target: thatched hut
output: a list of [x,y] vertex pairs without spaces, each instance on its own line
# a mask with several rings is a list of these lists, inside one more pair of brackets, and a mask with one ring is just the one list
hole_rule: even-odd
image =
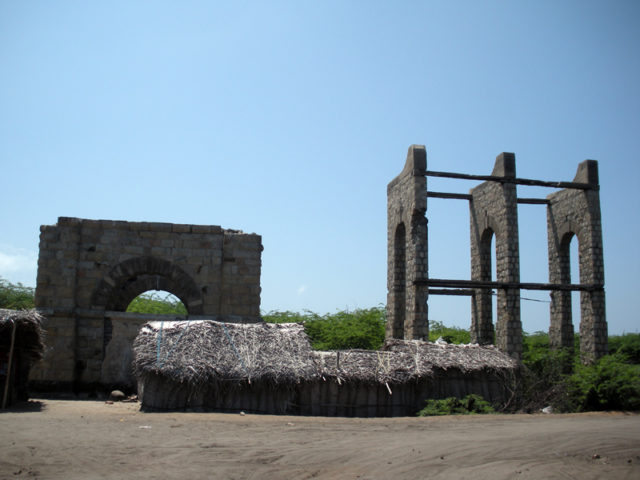
[[204,320],[171,322],[151,322],[144,325],[134,342],[134,372],[138,381],[138,394],[144,409],[184,409],[241,410],[274,413],[285,413],[291,411],[297,385],[315,379],[317,372],[310,345],[302,326],[297,324],[238,324]]
[[509,381],[517,369],[517,363],[494,348],[474,345],[440,345],[427,342],[392,340],[380,351],[349,350],[324,352],[312,350],[301,324],[229,324],[206,320],[186,322],[152,322],[143,326],[134,344],[134,372],[138,380],[138,391],[143,409],[185,409],[338,416],[410,416],[423,407],[426,398],[462,397],[474,392],[495,403],[503,402],[506,398]]
[[34,310],[14,310],[0,309],[0,389],[3,407],[10,405],[17,400],[26,400],[28,396],[27,384],[30,369],[33,364],[42,358],[44,350],[42,325],[43,317]]

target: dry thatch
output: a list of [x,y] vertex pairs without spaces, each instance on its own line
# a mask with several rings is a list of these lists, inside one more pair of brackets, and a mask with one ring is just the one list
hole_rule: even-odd
[[455,368],[464,373],[482,370],[514,370],[519,366],[517,361],[500,351],[494,346],[480,346],[476,344],[459,345],[443,343],[434,343],[416,340],[403,340],[391,339],[386,342],[384,347],[385,351],[407,354],[413,357],[417,369],[424,368],[431,365],[444,370]]
[[300,324],[236,324],[205,320],[197,321],[151,322],[144,325],[134,343],[135,358],[133,364],[134,372],[139,379],[149,375],[160,375],[170,380],[198,387],[222,381],[260,381],[274,384],[295,383],[314,378],[317,372],[308,338]]
[[422,377],[429,377],[433,375],[433,366],[422,363],[416,363],[413,357],[401,352],[354,350],[346,351],[332,351],[314,352],[321,374],[325,378],[330,378],[340,382],[355,382],[369,384],[397,384],[404,383],[412,379]]
[[315,352],[316,360],[319,365],[323,377],[348,382],[399,384],[412,380],[433,376],[436,369],[441,370],[458,369],[462,374],[483,370],[491,371],[512,370],[517,368],[517,362],[492,346],[440,344],[414,340],[393,340],[386,341],[383,351],[366,351],[360,350],[321,352]]
[[12,333],[15,323],[16,327],[15,342],[14,349],[33,363],[42,358],[44,350],[42,323],[44,319],[36,310],[16,310],[0,309],[0,350],[9,352]]
[[134,344],[134,372],[139,379],[151,374],[196,387],[223,381],[248,382],[266,382],[276,384],[292,384],[320,379],[332,379],[339,383],[396,384],[433,376],[436,370],[456,369],[462,372],[513,370],[517,367],[517,362],[493,347],[482,347],[475,345],[443,345],[419,341],[390,340],[382,351],[355,350],[322,352],[313,351],[301,324],[233,324],[206,320],[174,322],[152,322],[143,326]]

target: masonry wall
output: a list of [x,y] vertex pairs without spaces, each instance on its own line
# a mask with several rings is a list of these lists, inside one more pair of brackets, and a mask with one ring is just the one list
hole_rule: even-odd
[[[471,190],[470,212],[471,280],[490,281],[492,277],[491,252],[491,240],[495,238],[496,280],[503,282],[520,282],[517,201],[516,184],[487,181]],[[498,348],[516,358],[520,358],[522,351],[522,328],[520,316],[520,290],[513,288],[497,290],[497,320],[495,332],[495,343]],[[472,298],[472,311],[471,342],[482,344],[494,344],[494,333],[492,319],[492,296],[491,289],[476,289]],[[497,157],[492,175],[507,178],[516,178],[515,155],[511,153],[502,153]]]
[[428,325],[427,308],[428,290],[426,286],[414,284],[414,280],[426,279],[428,275],[427,240],[427,221],[425,215],[427,206],[426,191],[426,151],[424,146],[413,145],[409,148],[404,169],[387,187],[388,236],[387,315],[387,338],[428,339]]
[[104,364],[107,353],[115,360],[120,352],[114,351],[112,341],[122,344],[120,332],[128,339],[127,328],[115,328],[111,319],[113,312],[124,312],[131,301],[139,294],[149,290],[167,290],[181,299],[191,316],[204,316],[224,321],[260,322],[260,281],[262,245],[260,236],[214,226],[96,220],[61,217],[56,225],[41,227],[35,306],[46,313],[47,349],[44,360],[32,370],[31,380],[42,383],[83,385],[106,383],[115,376],[103,374],[114,369]]
[[[589,184],[594,187],[587,190],[567,189],[556,192],[547,196],[549,203],[547,214],[549,265],[549,283],[579,283],[570,276],[570,243],[575,234],[578,239],[580,283],[594,286],[593,290],[580,292],[580,349],[583,362],[590,362],[606,354],[608,337],[605,309],[604,272],[600,204],[599,199],[597,161],[587,160],[579,165],[574,182]],[[565,291],[551,291],[550,339],[551,345],[556,348],[573,348],[574,327],[572,321],[571,292]]]

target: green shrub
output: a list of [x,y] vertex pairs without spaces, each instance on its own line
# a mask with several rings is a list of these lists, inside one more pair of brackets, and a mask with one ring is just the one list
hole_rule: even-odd
[[15,284],[11,283],[0,277],[0,308],[19,310],[22,309],[29,309],[34,308],[34,301],[35,293],[34,288],[25,286],[20,283]]
[[451,397],[444,399],[430,399],[426,400],[426,406],[416,414],[420,416],[453,415],[468,414],[481,414],[496,413],[491,404],[478,395],[470,394],[461,399],[455,397]]
[[627,333],[622,335],[611,336],[608,343],[609,353],[612,354],[620,353],[626,356],[629,362],[635,364],[640,364],[640,333]]
[[568,409],[572,411],[613,410],[640,410],[640,365],[629,364],[626,356],[620,353],[604,356],[592,365],[576,365],[574,373],[566,379],[566,390],[568,398]]
[[317,317],[317,315],[311,312],[306,311],[305,313],[294,312],[288,311],[271,311],[261,316],[265,322],[272,323],[303,323],[313,317]]
[[442,336],[442,339],[449,343],[458,344],[466,344],[470,343],[470,333],[468,329],[457,327],[447,327],[441,322],[434,320],[429,320],[429,340],[433,342]]
[[304,324],[304,328],[314,349],[321,350],[358,349],[377,350],[382,346],[385,336],[385,327],[386,319],[384,307],[376,307],[367,309],[359,309],[352,311],[339,311],[334,314],[327,314],[323,316],[307,311],[303,314],[286,311],[273,311],[263,315],[265,321],[274,323],[291,322],[300,322]]
[[156,292],[148,292],[140,295],[133,300],[129,305],[126,312],[131,313],[163,314],[172,315],[187,315],[187,310],[183,303],[171,294],[167,294],[163,295]]

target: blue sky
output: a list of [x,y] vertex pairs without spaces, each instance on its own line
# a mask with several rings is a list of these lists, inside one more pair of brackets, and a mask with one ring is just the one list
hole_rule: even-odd
[[[496,154],[515,151],[519,177],[571,181],[579,162],[588,158],[599,160],[603,222],[608,321],[611,334],[639,330],[636,285],[640,269],[638,196],[640,137],[640,3],[633,1],[519,1],[381,2],[363,1],[219,2],[138,2],[0,1],[0,153],[3,199],[0,209],[0,277],[35,286],[39,225],[56,223],[57,216],[220,225],[263,235],[262,309],[331,311],[380,305],[386,301],[386,184],[401,171],[409,144],[426,144],[429,169],[490,174]],[[433,278],[470,278],[468,208],[464,201],[429,201],[430,273]],[[521,281],[547,282],[546,218],[543,206],[520,206]],[[469,326],[469,299],[431,298],[430,317],[452,325]],[[523,301],[522,320],[526,331],[548,329],[548,293],[522,292],[543,302]],[[467,192],[475,183],[430,179],[430,190]],[[519,187],[519,195],[544,197],[551,190]]]

